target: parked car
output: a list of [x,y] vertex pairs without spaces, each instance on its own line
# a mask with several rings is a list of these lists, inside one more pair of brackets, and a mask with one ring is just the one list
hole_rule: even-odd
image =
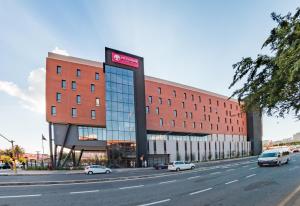
[[87,174],[92,175],[90,174],[104,173],[108,174],[112,172],[111,169],[104,166],[98,165],[92,165],[85,167],[85,174]]
[[168,165],[167,164],[159,163],[157,164],[156,165],[155,163],[154,168],[158,170],[163,169],[167,169],[168,167]]
[[281,149],[283,150],[268,150],[262,153],[258,158],[258,162],[257,162],[259,166],[265,166],[269,165],[280,166],[283,164],[288,164],[288,163],[290,160],[290,152],[287,150]]
[[194,169],[195,167],[196,166],[192,163],[190,163],[182,161],[175,161],[171,163],[168,166],[168,170],[173,171],[177,171],[190,169]]
[[293,150],[293,153],[298,153],[299,151],[299,149],[297,148]]
[[7,163],[0,163],[0,169],[11,169],[11,166]]

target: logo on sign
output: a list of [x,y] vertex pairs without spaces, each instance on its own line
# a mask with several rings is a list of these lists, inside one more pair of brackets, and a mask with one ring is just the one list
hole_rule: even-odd
[[136,58],[135,58],[121,54],[120,54],[113,52],[112,53],[112,62],[114,62],[120,64],[126,65],[131,67],[138,68],[139,66],[139,60]]

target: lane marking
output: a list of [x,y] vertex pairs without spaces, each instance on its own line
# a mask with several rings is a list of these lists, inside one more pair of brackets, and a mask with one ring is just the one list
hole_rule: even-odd
[[140,205],[137,206],[146,206],[153,205],[166,202],[170,201],[172,199],[166,199],[164,200],[158,201],[144,204]]
[[221,172],[212,172],[214,173],[209,173],[212,175],[221,174]]
[[249,178],[255,176],[257,174],[253,174],[246,176],[246,178]]
[[188,180],[198,178],[202,177],[201,176],[200,174],[199,176],[195,176],[187,178]]
[[172,180],[168,181],[161,182],[158,184],[165,184],[169,183],[176,182],[176,180]]
[[78,194],[91,193],[95,193],[100,191],[98,190],[92,190],[88,191],[80,191],[74,192],[70,192],[70,194]]
[[251,170],[258,169],[256,168],[258,167],[253,167],[248,170]]
[[122,190],[124,189],[128,189],[135,188],[144,187],[144,185],[137,185],[135,186],[130,186],[118,188]]
[[238,181],[239,180],[235,180],[225,183],[226,185],[231,184]]
[[40,194],[34,194],[32,195],[24,195],[10,196],[0,196],[0,199],[11,198],[17,198],[32,197],[38,197],[42,195]]
[[244,167],[249,167],[249,165],[245,165],[242,167],[246,168]]
[[228,172],[228,171],[232,171],[236,170],[232,168],[232,169],[225,170]]
[[212,188],[208,188],[206,189],[205,189],[191,193],[188,195],[193,195],[201,193],[207,191],[214,189]]

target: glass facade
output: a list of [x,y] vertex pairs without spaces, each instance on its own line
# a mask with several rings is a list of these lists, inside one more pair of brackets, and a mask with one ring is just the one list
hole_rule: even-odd
[[82,126],[78,126],[79,140],[87,141],[90,140],[101,140],[105,141],[106,139],[106,129],[104,128],[88,127]]
[[187,136],[177,135],[170,135],[154,134],[147,134],[147,140],[169,140],[186,141],[208,141],[208,136],[193,136],[185,135]]
[[108,153],[109,160],[111,165],[115,166],[119,166],[126,167],[131,166],[135,164],[136,156],[136,151],[135,144],[136,146],[135,110],[134,87],[134,71],[128,70],[106,65],[105,68],[106,90],[106,121]]

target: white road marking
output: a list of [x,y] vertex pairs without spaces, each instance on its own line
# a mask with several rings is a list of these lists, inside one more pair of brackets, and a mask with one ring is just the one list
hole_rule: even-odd
[[213,173],[209,173],[212,175],[221,174],[221,172],[215,172]]
[[134,186],[131,186],[118,188],[121,189],[126,189],[137,188],[145,186],[143,185],[138,185]]
[[138,206],[146,206],[153,205],[166,202],[170,201],[172,199],[166,199],[164,200],[158,201],[150,203],[148,203],[140,205]]
[[246,178],[249,178],[255,176],[257,174],[253,174],[246,176]]
[[226,185],[231,184],[238,181],[239,180],[235,180],[225,183]]
[[246,168],[244,167],[249,167],[249,165],[245,165],[242,167]]
[[42,195],[40,194],[34,194],[32,195],[24,195],[10,196],[0,196],[0,199],[11,198],[17,198],[32,197],[38,197]]
[[197,178],[201,177],[200,174],[199,176],[195,176],[187,178],[188,180]]
[[253,167],[248,170],[251,170],[258,169],[256,168],[258,167]]
[[92,190],[88,191],[80,191],[74,192],[70,192],[70,194],[78,194],[91,193],[95,193],[100,191],[98,190]]
[[214,189],[212,188],[208,188],[206,189],[205,189],[191,193],[188,195],[193,195],[201,193],[207,191]]
[[230,171],[234,171],[236,169],[230,169],[226,170],[227,172]]
[[172,180],[168,181],[161,182],[158,184],[165,184],[169,183],[176,182],[176,180]]

